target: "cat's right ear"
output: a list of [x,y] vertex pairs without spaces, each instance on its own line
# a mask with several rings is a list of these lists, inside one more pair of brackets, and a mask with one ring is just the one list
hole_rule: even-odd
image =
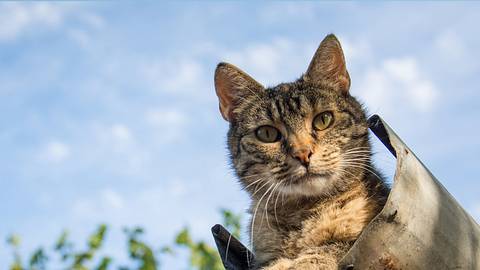
[[264,87],[243,71],[233,65],[223,62],[219,63],[215,71],[215,85],[216,93],[219,99],[219,105],[220,111],[224,119],[230,122],[235,118],[235,109],[242,100],[248,99],[249,96],[254,95],[260,90],[264,89]]

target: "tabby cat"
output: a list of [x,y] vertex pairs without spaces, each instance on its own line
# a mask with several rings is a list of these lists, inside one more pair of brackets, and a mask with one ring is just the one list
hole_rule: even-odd
[[252,199],[250,210],[252,217],[249,230],[251,245],[256,258],[255,269],[275,270],[292,269],[337,269],[339,261],[352,245],[367,224],[384,206],[389,189],[371,163],[371,149],[369,141],[366,114],[360,103],[349,92],[350,82],[341,45],[335,36],[331,34],[322,41],[304,75],[296,81],[266,88],[238,68],[228,63],[220,63],[215,70],[215,86],[221,114],[230,124],[228,135],[228,145],[234,169],[241,183]]

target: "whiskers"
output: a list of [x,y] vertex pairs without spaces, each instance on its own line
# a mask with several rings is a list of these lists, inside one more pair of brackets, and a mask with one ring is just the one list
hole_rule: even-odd
[[[263,199],[269,192],[274,186],[274,184],[270,184],[270,185],[260,198],[258,202],[257,203],[252,219],[250,229],[251,227],[250,238],[250,246],[253,248],[254,237],[255,221],[258,209]],[[260,190],[267,184],[269,184],[268,180],[266,183],[266,184],[261,187]],[[254,196],[253,194],[252,197]],[[263,217],[262,220],[263,222]]]
[[[268,212],[269,202],[272,197],[272,196],[278,188],[280,186],[281,186],[283,181],[282,181],[278,183],[277,183],[270,193],[265,204],[264,211],[264,216],[265,214],[267,224],[269,228],[273,230],[272,226],[271,226],[269,221]],[[278,224],[278,219],[276,215],[275,216],[277,221],[277,226]],[[276,214],[276,209],[274,206],[274,211]],[[263,214],[262,216],[262,221],[263,219]],[[278,195],[277,196],[278,198]]]
[[[268,184],[269,175],[268,172],[261,172],[263,173],[259,173],[242,177],[242,180],[245,181],[248,179],[258,177],[258,179],[254,179],[253,182],[250,183],[244,187],[242,188],[245,190],[249,192],[250,192],[249,189],[251,187],[255,187],[252,195],[250,196],[252,197],[267,184]],[[265,180],[268,180],[264,183],[263,184],[263,186],[260,186]]]
[[353,177],[357,178],[360,175],[356,175],[352,172],[347,169],[349,168],[354,168],[366,172],[368,172],[375,176],[379,179],[383,179],[377,173],[375,168],[371,164],[371,157],[372,153],[371,152],[370,147],[357,147],[348,150],[344,152],[341,159],[340,158],[339,166],[338,170],[344,173],[347,173]]
[[[269,203],[275,194],[277,194],[275,201],[273,210],[275,214],[275,219],[278,225],[279,223],[277,213],[277,208],[276,210],[278,200],[280,193],[281,187],[283,187],[286,179],[284,179],[277,183],[271,183],[268,181],[260,187],[257,191],[262,190],[269,184],[270,184],[266,189],[256,204],[251,221],[250,232],[250,246],[253,248],[255,229],[255,223],[257,216],[258,211],[261,205],[264,198],[267,198],[263,205],[263,212],[260,220],[259,229],[264,225],[264,219],[267,225],[270,230],[274,230],[270,222],[269,217],[268,208],[269,210]],[[252,196],[253,198],[256,191]]]

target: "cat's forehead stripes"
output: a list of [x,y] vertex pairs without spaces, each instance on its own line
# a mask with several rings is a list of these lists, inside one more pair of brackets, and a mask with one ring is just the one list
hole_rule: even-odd
[[297,129],[301,128],[301,119],[305,117],[311,110],[311,104],[307,102],[303,96],[296,93],[285,84],[278,87],[271,89],[266,89],[270,94],[270,99],[269,106],[265,108],[265,109],[271,117],[273,123],[281,123],[288,129]]
[[312,114],[332,109],[336,102],[336,98],[329,93],[331,89],[318,86],[314,88],[310,87],[306,89],[303,84],[293,83],[289,83],[266,89],[267,94],[266,97],[267,99],[263,109],[265,114],[260,117],[266,115],[272,123],[280,123],[286,126],[287,129],[298,130],[304,127],[304,121],[307,116],[313,116]]

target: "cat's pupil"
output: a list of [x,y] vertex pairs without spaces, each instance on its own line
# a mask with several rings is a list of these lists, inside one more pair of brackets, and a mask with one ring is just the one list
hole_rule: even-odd
[[279,140],[280,136],[279,132],[275,127],[269,126],[261,126],[263,127],[259,127],[256,131],[256,135],[259,140],[265,143],[271,143],[276,141]]

